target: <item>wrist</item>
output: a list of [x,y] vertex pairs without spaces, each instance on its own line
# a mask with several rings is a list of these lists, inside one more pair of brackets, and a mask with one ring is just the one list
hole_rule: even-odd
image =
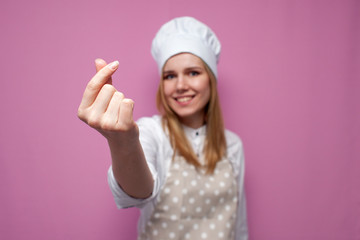
[[108,144],[110,148],[116,148],[116,149],[124,147],[130,147],[130,146],[138,143],[139,139],[139,131],[137,126],[135,123],[134,127],[126,131],[112,132],[105,134],[107,135],[103,134],[107,140]]

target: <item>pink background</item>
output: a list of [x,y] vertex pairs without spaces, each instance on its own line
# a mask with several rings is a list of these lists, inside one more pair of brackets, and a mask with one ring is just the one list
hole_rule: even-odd
[[101,135],[78,120],[76,113],[85,85],[94,73],[93,59],[101,57],[108,61],[120,60],[120,67],[114,77],[115,86],[136,102],[135,118],[156,114],[155,93],[158,82],[157,68],[150,54],[150,43],[160,25],[174,17],[189,15],[207,23],[218,35],[223,47],[219,68],[219,89],[227,128],[241,136],[245,147],[249,230],[251,240],[360,240],[360,232],[360,17],[360,0],[298,0],[224,1],[204,0],[64,1],[35,1],[13,0],[0,2],[1,56],[0,60],[1,78],[0,111],[0,238],[10,240],[34,239],[38,240],[57,239],[135,239],[138,213],[137,209],[117,210],[107,185],[106,173],[111,161],[106,142]]

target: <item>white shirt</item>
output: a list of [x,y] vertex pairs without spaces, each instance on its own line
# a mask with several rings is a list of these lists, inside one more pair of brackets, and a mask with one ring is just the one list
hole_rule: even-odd
[[[151,215],[157,200],[156,199],[165,183],[167,174],[172,160],[173,152],[169,139],[162,127],[161,120],[161,116],[155,115],[156,116],[140,118],[137,122],[140,133],[140,141],[150,170],[154,180],[154,188],[151,196],[146,199],[136,199],[129,196],[120,188],[115,179],[113,174],[112,167],[109,168],[108,175],[108,182],[118,208],[138,207],[141,211],[141,214],[138,225],[138,232],[139,234],[145,230],[146,223]],[[237,210],[237,214],[235,239],[240,240],[248,240],[248,235],[246,209],[246,203],[244,185],[244,161],[243,146],[239,136],[225,129],[225,136],[227,144],[227,158],[232,165],[238,186],[238,194],[239,204]],[[206,126],[203,126],[198,129],[194,129],[184,126],[184,131],[196,154],[202,159],[203,155],[202,150],[204,145],[206,133]]]

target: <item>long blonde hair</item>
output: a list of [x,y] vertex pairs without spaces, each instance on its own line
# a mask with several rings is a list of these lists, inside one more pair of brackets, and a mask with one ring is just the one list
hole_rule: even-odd
[[[226,153],[226,141],[224,131],[224,126],[218,94],[216,85],[217,83],[215,76],[205,62],[202,61],[206,71],[208,73],[210,82],[210,98],[208,103],[205,107],[206,135],[204,150],[205,160],[205,166],[203,166],[208,174],[210,174],[214,172],[217,162],[219,162]],[[171,144],[174,151],[173,157],[177,154],[183,156],[188,163],[193,165],[197,168],[202,167],[198,160],[198,159],[185,135],[179,119],[175,112],[170,108],[165,98],[162,77],[161,78],[157,94],[157,108],[163,115],[163,128],[168,130]]]

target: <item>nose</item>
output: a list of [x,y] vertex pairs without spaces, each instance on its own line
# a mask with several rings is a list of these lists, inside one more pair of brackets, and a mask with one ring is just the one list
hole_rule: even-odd
[[180,76],[179,74],[176,84],[176,90],[180,92],[186,91],[188,88],[187,80],[185,76],[181,74]]

